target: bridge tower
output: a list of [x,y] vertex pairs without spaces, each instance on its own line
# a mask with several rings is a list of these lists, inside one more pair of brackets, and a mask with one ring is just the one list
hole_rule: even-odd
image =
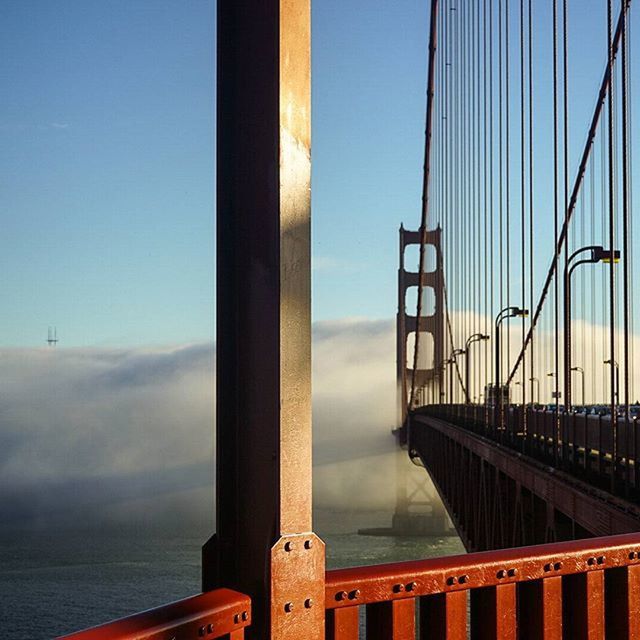
[[[429,367],[416,369],[416,390],[419,390],[414,401],[423,404],[428,400],[426,394],[430,391],[438,401],[442,387],[442,363],[444,359],[444,321],[442,257],[441,250],[441,227],[426,232],[426,245],[434,247],[436,256],[435,266],[433,270],[423,272],[421,278],[418,271],[407,271],[405,267],[405,251],[408,246],[415,245],[420,246],[421,241],[420,232],[407,230],[401,225],[399,232],[398,307],[396,328],[397,342],[397,425],[401,432],[402,445],[406,443],[406,436],[403,432],[406,422],[413,363],[407,357],[407,345],[410,334],[419,332],[430,335],[433,340],[433,359]],[[406,298],[409,288],[420,286],[432,289],[434,302],[433,313],[417,318],[406,313]]]
[[[418,392],[414,400],[415,405],[427,404],[430,393],[433,399],[438,399],[442,386],[442,363],[444,359],[443,285],[441,247],[441,227],[426,233],[426,244],[435,248],[435,264],[432,270],[423,270],[421,278],[418,271],[408,271],[405,266],[405,251],[408,246],[415,245],[419,247],[421,242],[420,232],[407,230],[401,225],[399,232],[398,306],[396,329],[397,339],[397,427],[395,432],[400,448],[407,445],[407,415],[413,363],[406,355],[409,335],[419,332],[431,335],[433,341],[432,360],[428,366],[416,369],[416,388]],[[405,456],[398,456],[396,464],[396,507],[391,528],[396,534],[415,535],[441,535],[450,532],[449,522],[444,508],[434,494],[434,490],[428,474],[423,473],[421,477],[411,473]],[[432,312],[419,318],[406,314],[406,300],[408,289],[419,286],[432,288],[434,304]]]

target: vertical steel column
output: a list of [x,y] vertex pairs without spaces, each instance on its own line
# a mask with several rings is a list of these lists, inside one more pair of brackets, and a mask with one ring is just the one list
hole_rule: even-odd
[[240,590],[252,597],[253,621],[248,637],[273,640],[324,639],[324,544],[312,534],[310,342],[310,0],[218,0],[217,212],[217,533],[203,548],[203,587],[207,589],[222,585]]

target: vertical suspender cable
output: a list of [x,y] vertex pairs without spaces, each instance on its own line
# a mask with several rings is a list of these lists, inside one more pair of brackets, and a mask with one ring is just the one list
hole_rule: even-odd
[[[526,152],[525,135],[525,33],[524,10],[524,0],[520,0],[520,129],[521,163],[520,182],[521,200],[520,205],[521,213],[521,308],[526,309],[526,246],[525,223],[526,210],[525,197],[525,156]],[[523,413],[523,430],[526,434],[526,357],[523,362],[521,378]],[[522,322],[522,341],[524,342],[526,331],[526,320],[523,315]]]
[[[630,448],[630,424],[629,407],[630,403],[629,366],[629,288],[630,284],[629,279],[630,266],[629,253],[629,221],[630,217],[629,198],[629,162],[628,89],[628,60],[627,21],[625,16],[622,29],[621,52],[621,84],[622,116],[622,206],[623,210],[622,241],[623,277],[623,361],[625,431],[626,435],[625,450],[626,463],[625,468],[625,486],[628,493],[630,478],[629,452]],[[622,4],[627,0],[621,0]]]
[[[534,236],[534,160],[533,147],[534,143],[533,132],[533,70],[532,53],[533,45],[532,16],[532,0],[528,0],[528,62],[529,66],[528,73],[528,115],[529,137],[529,246],[530,250],[529,257],[529,274],[530,296],[529,308],[532,312],[534,301],[534,265],[533,258]],[[535,346],[532,338],[530,358],[530,383],[531,401],[534,402],[535,354],[534,350]],[[538,394],[540,389],[540,381],[538,377]]]
[[613,95],[615,84],[615,80],[613,76],[613,45],[612,22],[612,0],[608,0],[607,6],[608,67],[612,79],[608,94],[608,181],[609,235],[610,260],[609,269],[609,311],[610,333],[609,340],[610,378],[611,392],[610,401],[612,436],[612,458],[611,489],[613,493],[615,487],[617,463],[617,431],[616,398],[617,394],[615,354],[615,316],[616,312],[615,295],[615,279],[614,264],[615,236],[614,153],[613,102]]
[[555,267],[554,290],[554,359],[555,405],[556,403],[554,438],[554,459],[556,468],[558,461],[559,429],[558,401],[559,387],[558,383],[559,373],[559,282],[557,267],[559,255],[558,242],[558,225],[559,221],[558,200],[559,195],[558,174],[558,81],[557,22],[557,0],[552,0],[553,6],[553,127],[553,160],[554,182],[554,259]]

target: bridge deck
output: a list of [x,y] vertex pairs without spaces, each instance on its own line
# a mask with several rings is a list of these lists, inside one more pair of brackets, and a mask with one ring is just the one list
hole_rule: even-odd
[[624,457],[625,452],[635,455],[638,427],[635,422],[618,424],[616,464],[613,464],[611,422],[601,417],[593,419],[573,414],[564,416],[542,411],[508,411],[501,425],[494,421],[495,416],[483,407],[442,405],[421,409],[413,416],[410,437],[410,447],[422,460],[430,472],[468,550],[493,549],[518,544],[544,543],[552,540],[616,534],[640,529],[640,508],[635,504],[636,466]]

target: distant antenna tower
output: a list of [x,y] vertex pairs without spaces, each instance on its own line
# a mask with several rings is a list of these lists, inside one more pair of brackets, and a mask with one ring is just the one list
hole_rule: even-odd
[[58,328],[49,326],[48,329],[48,336],[47,341],[48,345],[54,347],[58,342],[57,333],[57,329]]

